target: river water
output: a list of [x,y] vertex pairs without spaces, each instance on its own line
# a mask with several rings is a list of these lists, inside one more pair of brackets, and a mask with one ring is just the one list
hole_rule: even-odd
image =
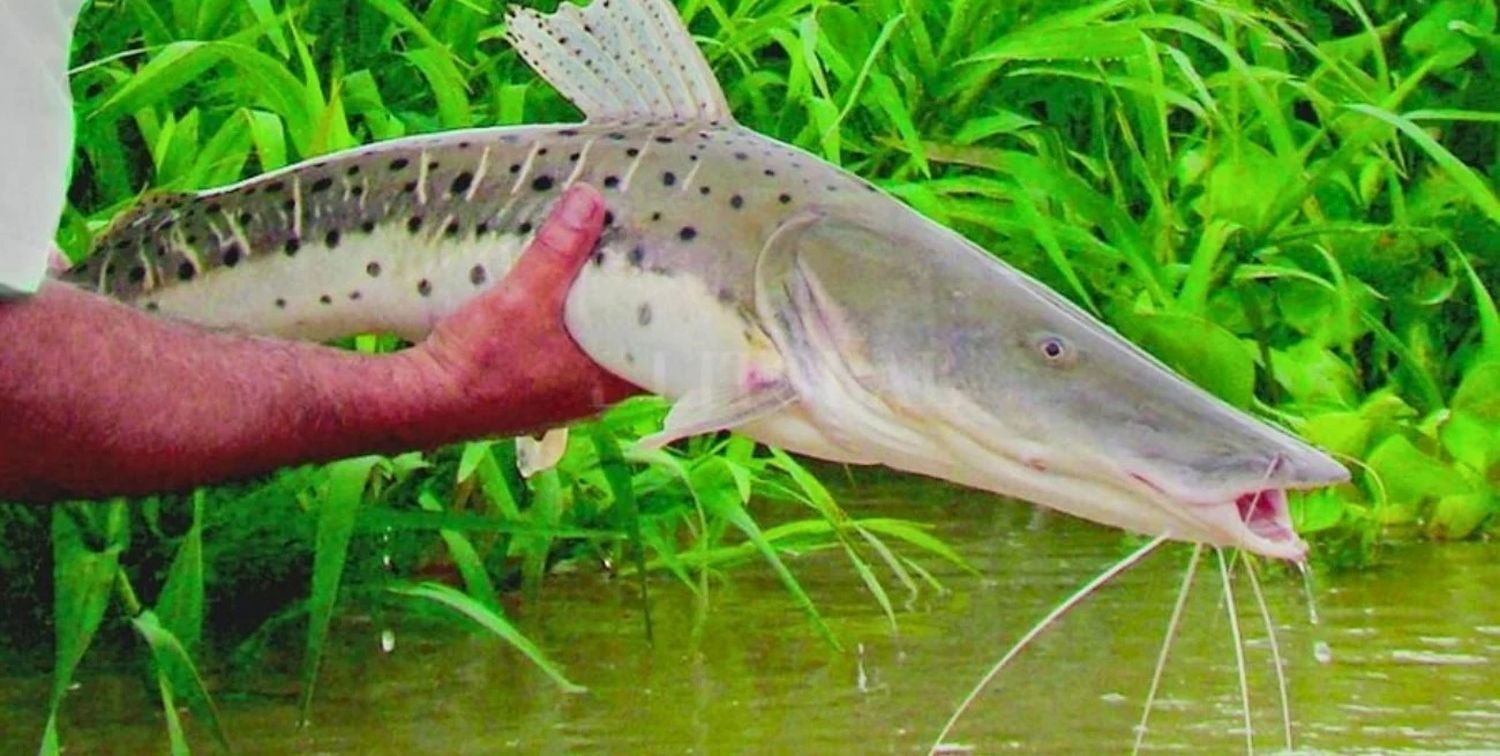
[[[983,573],[979,578],[924,558],[949,591],[911,594],[893,583],[899,623],[894,631],[842,556],[832,550],[789,558],[790,564],[847,650],[839,653],[817,635],[767,568],[753,563],[712,584],[707,612],[679,583],[653,580],[654,644],[646,641],[632,582],[584,572],[549,578],[539,604],[523,610],[522,628],[588,693],[563,694],[511,650],[489,637],[395,625],[393,651],[380,650],[381,626],[355,618],[337,622],[309,728],[296,728],[295,668],[220,694],[222,714],[239,753],[568,753],[914,753],[926,749],[965,693],[1022,633],[1061,599],[1130,550],[1118,534],[1000,499],[910,479],[879,477],[841,492],[852,514],[928,520]],[[1288,680],[1294,743],[1300,752],[1370,753],[1500,749],[1500,653],[1500,545],[1387,545],[1371,571],[1318,575],[1315,596],[1322,624],[1310,626],[1300,578],[1279,568],[1262,577]],[[1078,608],[1017,660],[977,702],[950,739],[977,752],[1128,753],[1190,548],[1177,546],[1162,551]],[[1217,562],[1205,561],[1188,604],[1145,738],[1146,750],[1229,753],[1247,748],[1236,662]],[[86,671],[67,703],[63,736],[69,754],[166,752],[161,720],[138,677]],[[1286,746],[1266,631],[1245,580],[1233,583],[1245,644],[1255,749],[1275,753]],[[0,722],[8,752],[33,752],[44,711],[45,679],[2,680]]]

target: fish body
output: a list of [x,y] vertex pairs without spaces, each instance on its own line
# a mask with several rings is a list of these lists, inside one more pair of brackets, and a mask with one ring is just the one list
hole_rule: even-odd
[[566,186],[582,181],[600,188],[608,207],[605,233],[567,298],[566,324],[579,345],[606,369],[675,402],[656,444],[700,432],[734,427],[759,440],[827,459],[892,466],[1021,497],[1093,520],[1145,533],[1246,548],[1274,557],[1298,559],[1306,548],[1289,527],[1283,489],[1328,484],[1348,476],[1339,465],[1300,441],[1238,412],[1184,380],[1055,293],[844,170],[736,124],[701,56],[665,0],[598,0],[586,9],[566,4],[554,15],[514,12],[509,29],[520,53],[590,117],[584,124],[485,129],[409,138],[328,156],[216,191],[157,198],[117,222],[76,278],[143,307],[208,325],[310,340],[384,329],[415,339],[508,271]]

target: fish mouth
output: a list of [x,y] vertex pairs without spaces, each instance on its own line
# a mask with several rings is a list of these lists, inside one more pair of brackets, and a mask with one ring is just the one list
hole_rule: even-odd
[[1340,481],[1311,481],[1290,483],[1282,487],[1253,487],[1210,498],[1173,496],[1168,490],[1138,473],[1131,473],[1129,477],[1149,488],[1159,497],[1167,500],[1172,511],[1179,513],[1195,532],[1186,534],[1189,539],[1223,547],[1237,547],[1269,558],[1299,561],[1305,560],[1309,547],[1296,533],[1291,519],[1287,491],[1320,488]]

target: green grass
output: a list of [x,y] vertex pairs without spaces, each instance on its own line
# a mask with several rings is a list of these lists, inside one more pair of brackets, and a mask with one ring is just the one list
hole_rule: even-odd
[[[867,0],[855,3],[685,1],[680,4],[743,123],[843,164],[1050,284],[1232,403],[1284,423],[1335,453],[1356,472],[1349,486],[1295,498],[1294,517],[1322,560],[1363,564],[1388,527],[1459,539],[1483,529],[1494,511],[1500,436],[1500,324],[1492,295],[1499,279],[1500,49],[1494,0],[1281,0],[1274,2],[1159,0]],[[163,702],[184,699],[213,721],[192,663],[212,650],[252,664],[258,648],[305,622],[304,701],[310,701],[320,652],[338,601],[444,606],[527,650],[499,607],[499,590],[543,591],[548,566],[560,560],[604,562],[628,573],[661,572],[706,595],[714,572],[755,560],[774,570],[815,628],[836,642],[781,556],[789,549],[838,549],[894,622],[887,582],[915,586],[927,575],[911,555],[957,558],[914,523],[850,518],[796,461],[738,438],[698,438],[668,452],[625,460],[619,449],[660,422],[661,403],[633,400],[576,432],[560,469],[523,482],[509,442],[477,442],[431,455],[359,460],[287,472],[263,482],[210,490],[200,498],[62,507],[51,516],[56,586],[15,583],[28,599],[12,621],[32,629],[50,614],[57,630],[56,701],[114,605],[146,643]],[[61,243],[76,259],[108,220],[147,190],[204,188],[368,141],[451,128],[576,119],[576,112],[526,69],[504,43],[500,4],[489,0],[116,0],[98,0],[81,20],[74,53],[80,149]],[[0,519],[7,555],[22,554],[46,523],[12,507]],[[416,574],[451,564],[463,591],[422,584]],[[213,611],[227,595],[237,600],[239,625]]]

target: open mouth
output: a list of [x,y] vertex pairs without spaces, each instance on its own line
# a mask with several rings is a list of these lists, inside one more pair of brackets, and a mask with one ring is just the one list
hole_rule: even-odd
[[[1209,529],[1199,540],[1222,546],[1236,546],[1267,557],[1294,560],[1303,559],[1308,548],[1292,527],[1286,492],[1284,488],[1266,488],[1247,491],[1234,496],[1230,503],[1221,498],[1214,502],[1204,502],[1192,507],[1192,519]],[[1140,474],[1131,473],[1130,477],[1161,495],[1181,501],[1190,499],[1186,497],[1172,497],[1168,490]]]
[[1298,537],[1291,527],[1286,495],[1283,489],[1266,489],[1239,495],[1234,502],[1241,520],[1248,529],[1256,535],[1274,542],[1298,541]]

